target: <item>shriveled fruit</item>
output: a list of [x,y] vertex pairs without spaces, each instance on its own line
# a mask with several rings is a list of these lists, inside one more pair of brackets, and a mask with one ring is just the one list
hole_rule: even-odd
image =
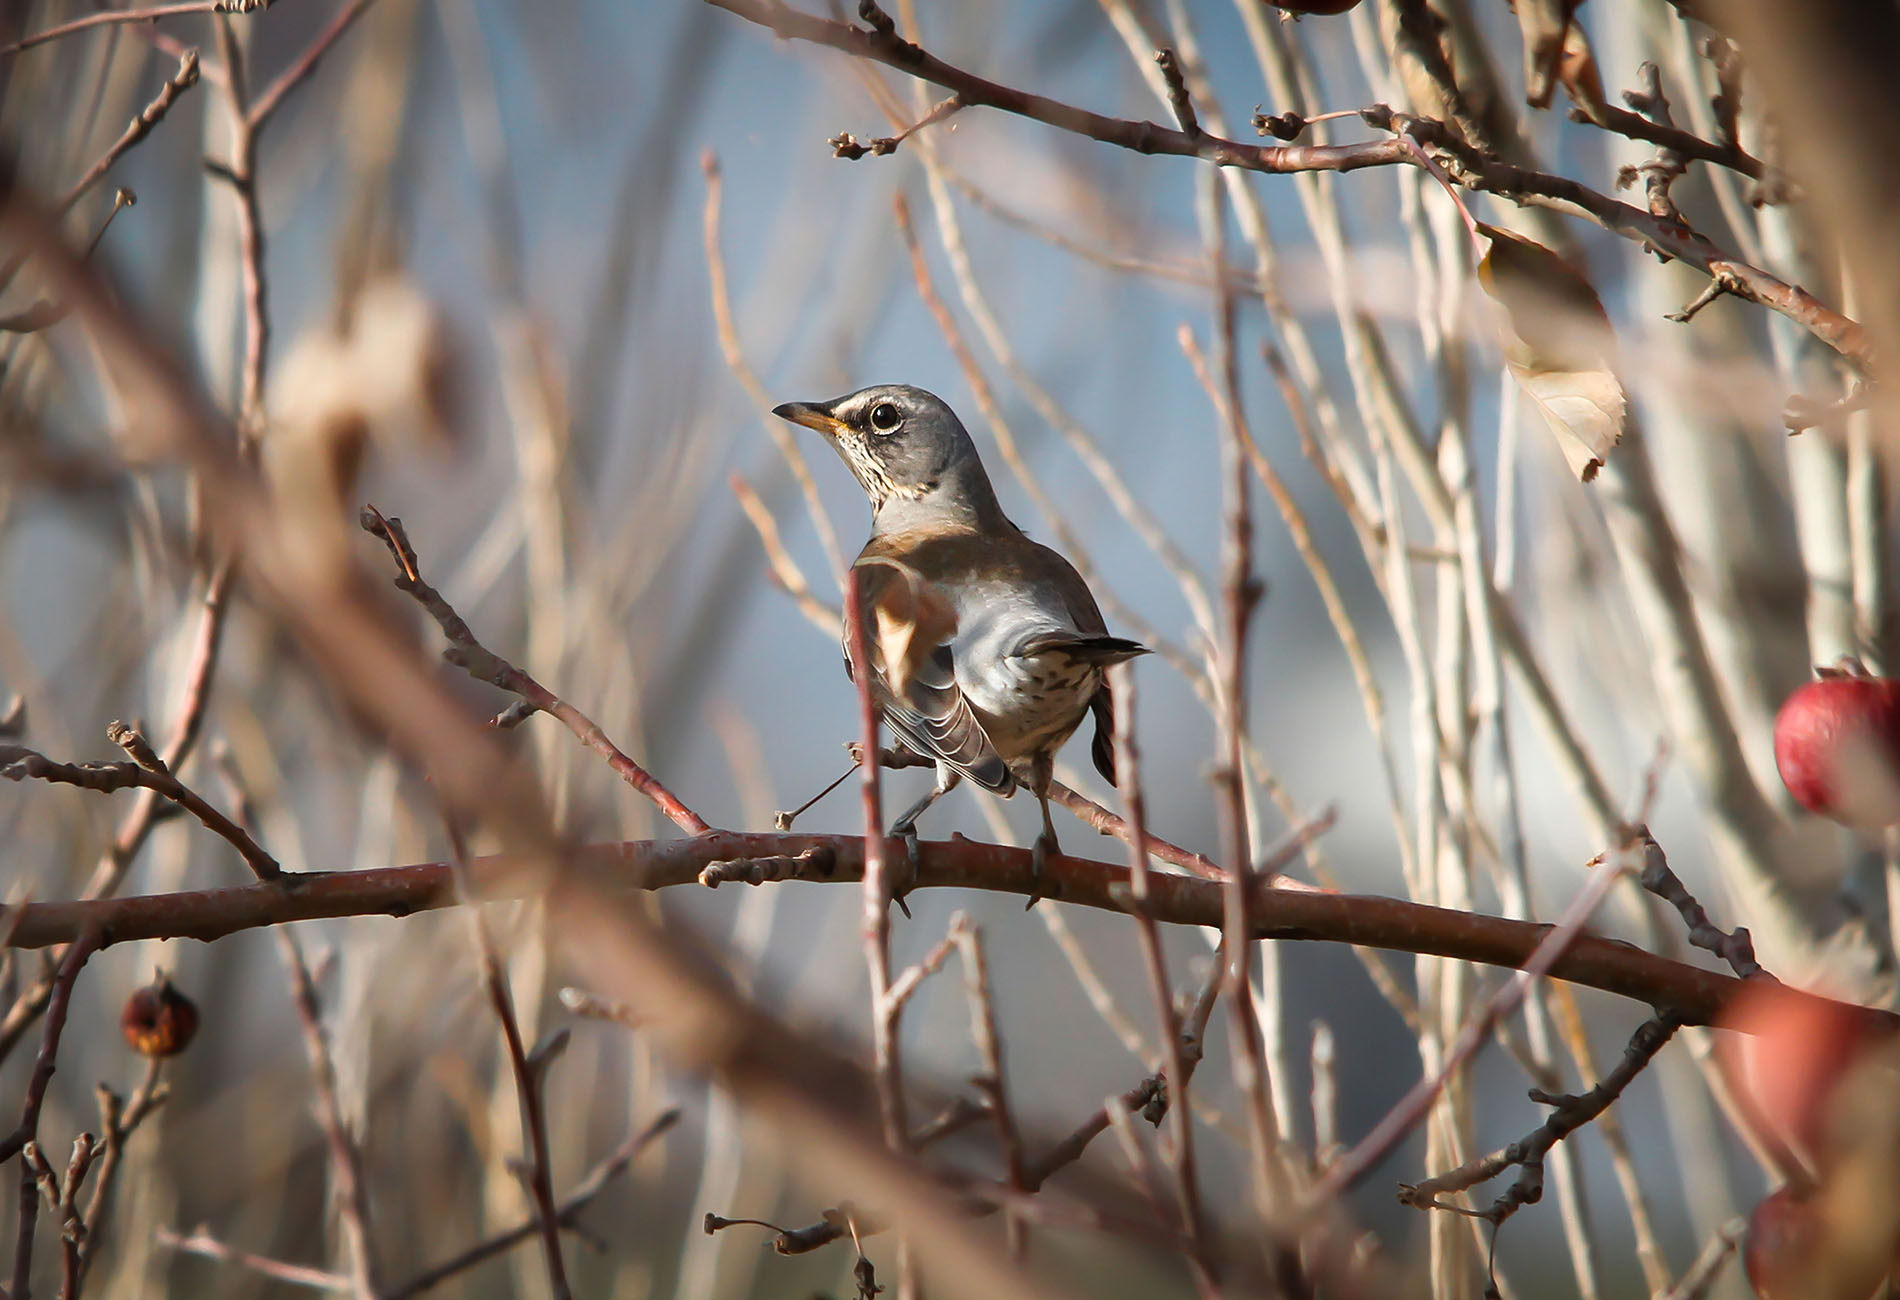
[[135,991],[127,1000],[121,1016],[121,1026],[128,1044],[141,1055],[157,1058],[173,1056],[183,1051],[195,1037],[199,1024],[199,1016],[194,1003],[175,988],[168,976],[161,975],[154,982]]

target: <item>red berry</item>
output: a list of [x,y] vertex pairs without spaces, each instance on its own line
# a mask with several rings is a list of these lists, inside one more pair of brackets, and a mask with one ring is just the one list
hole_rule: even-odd
[[1775,725],[1775,751],[1778,770],[1788,790],[1804,807],[1850,826],[1868,830],[1900,823],[1900,681],[1870,676],[1856,664],[1845,660],[1841,669],[1823,669],[1821,678],[1797,689],[1780,708]]

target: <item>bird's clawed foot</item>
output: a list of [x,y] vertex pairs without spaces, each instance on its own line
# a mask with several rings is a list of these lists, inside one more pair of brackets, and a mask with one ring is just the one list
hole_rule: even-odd
[[1050,856],[1060,854],[1061,850],[1052,830],[1045,830],[1034,842],[1032,848],[1031,891],[1024,910],[1029,910],[1044,898],[1058,899],[1061,893],[1060,886],[1047,869],[1047,860]]
[[905,866],[903,876],[893,878],[892,899],[909,920],[912,915],[904,898],[919,878],[921,869],[921,853],[919,839],[914,826],[901,821],[891,827],[891,836],[900,840],[905,847]]

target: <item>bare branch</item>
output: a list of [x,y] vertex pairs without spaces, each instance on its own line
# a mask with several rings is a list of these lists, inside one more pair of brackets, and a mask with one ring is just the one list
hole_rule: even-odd
[[172,774],[134,729],[116,721],[111,729],[116,742],[122,734],[136,740],[148,761],[72,764],[57,762],[27,747],[0,743],[0,777],[15,781],[32,779],[106,792],[141,788],[151,790],[184,810],[209,829],[233,845],[260,881],[277,880],[282,874],[280,865],[250,834]]
[[[1003,86],[945,62],[894,35],[819,18],[770,0],[709,0],[718,6],[789,39],[824,45],[946,88],[970,106],[992,107],[1143,154],[1194,157],[1214,165],[1274,174],[1420,164],[1418,153],[1397,137],[1345,145],[1255,145],[1205,133],[1191,134],[1152,122],[1113,118],[1036,94]],[[1734,273],[1745,297],[1789,317],[1862,367],[1872,359],[1862,326],[1825,305],[1804,290],[1737,260],[1704,238],[1565,177],[1533,171],[1498,160],[1436,122],[1375,106],[1361,114],[1373,127],[1411,135],[1418,145],[1442,149],[1441,164],[1459,185],[1497,194],[1519,204],[1547,206],[1585,218],[1622,237],[1649,244],[1708,274],[1725,265]]]
[[269,8],[276,0],[186,0],[186,2],[120,10],[108,10],[90,14],[43,30],[0,48],[0,56],[11,55],[38,45],[101,26],[153,22],[163,18],[194,14],[223,13],[251,14]]
[[[647,1147],[677,1122],[680,1112],[669,1109],[632,1135],[579,1182],[558,1205],[555,1216],[562,1227],[571,1227],[578,1214],[589,1206],[612,1181],[620,1176]],[[409,1300],[535,1236],[542,1228],[539,1214],[534,1218],[488,1238],[453,1257],[422,1272],[384,1294],[383,1300]]]
[[[7,925],[18,915],[8,946],[31,949],[69,943],[94,926],[107,944],[145,938],[215,939],[239,931],[325,917],[410,914],[454,903],[452,868],[444,861],[341,872],[305,872],[276,883],[127,898],[19,904],[5,909]],[[1352,944],[1398,952],[1423,953],[1509,968],[1524,968],[1552,932],[1551,926],[1373,896],[1260,887],[1253,910],[1256,937]],[[798,853],[821,844],[833,853],[835,882],[848,883],[862,879],[863,837],[715,832],[702,837],[596,845],[571,851],[573,870],[610,888],[651,890],[693,884],[709,862]],[[1685,1025],[1714,1024],[1743,987],[1742,980],[1657,956],[1625,943],[1579,933],[1560,953],[1545,952],[1550,976],[1679,1013]],[[1027,897],[1033,890],[1030,850],[960,839],[920,842],[916,888],[975,888]],[[1130,880],[1125,866],[1053,854],[1046,860],[1064,903],[1123,913]],[[1171,873],[1152,873],[1150,909],[1159,923],[1215,928],[1221,915],[1218,884]],[[519,897],[537,885],[521,876],[522,858],[506,854],[472,860],[470,872],[483,898]],[[1789,990],[1789,996],[1831,1009],[1881,1037],[1900,1032],[1900,1015]]]
[[[1532,1088],[1531,1100],[1556,1108],[1544,1123],[1527,1136],[1494,1153],[1413,1185],[1400,1185],[1399,1201],[1415,1208],[1448,1210],[1480,1217],[1497,1226],[1523,1206],[1542,1199],[1544,1159],[1558,1143],[1605,1112],[1672,1038],[1679,1026],[1671,1016],[1659,1015],[1644,1022],[1633,1034],[1619,1063],[1584,1094],[1557,1096]],[[1439,1195],[1462,1191],[1489,1180],[1515,1164],[1522,1172],[1509,1189],[1484,1210],[1475,1212],[1438,1200]]]
[[450,604],[420,576],[416,554],[397,518],[385,517],[373,507],[365,507],[360,516],[361,528],[383,541],[399,569],[393,585],[413,597],[436,622],[451,645],[442,657],[475,678],[517,695],[526,703],[557,718],[586,746],[601,756],[622,780],[652,800],[669,819],[691,834],[706,834],[711,828],[646,769],[614,745],[599,726],[579,710],[550,691],[523,670],[491,652],[480,643]]

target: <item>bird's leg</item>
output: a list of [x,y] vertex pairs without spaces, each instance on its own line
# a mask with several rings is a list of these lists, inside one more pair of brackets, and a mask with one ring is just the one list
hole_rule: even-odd
[[1052,757],[1038,759],[1032,772],[1033,786],[1040,806],[1042,829],[1032,846],[1032,879],[1030,896],[1024,910],[1032,908],[1044,897],[1059,897],[1060,889],[1045,871],[1048,855],[1061,853],[1052,822],[1048,794],[1053,765]]
[[908,918],[910,913],[903,896],[916,881],[921,868],[921,855],[915,824],[918,817],[958,783],[961,774],[946,765],[939,763],[934,788],[909,808],[892,824],[889,834],[904,843],[908,861],[909,873],[901,889],[894,890],[893,897]]

